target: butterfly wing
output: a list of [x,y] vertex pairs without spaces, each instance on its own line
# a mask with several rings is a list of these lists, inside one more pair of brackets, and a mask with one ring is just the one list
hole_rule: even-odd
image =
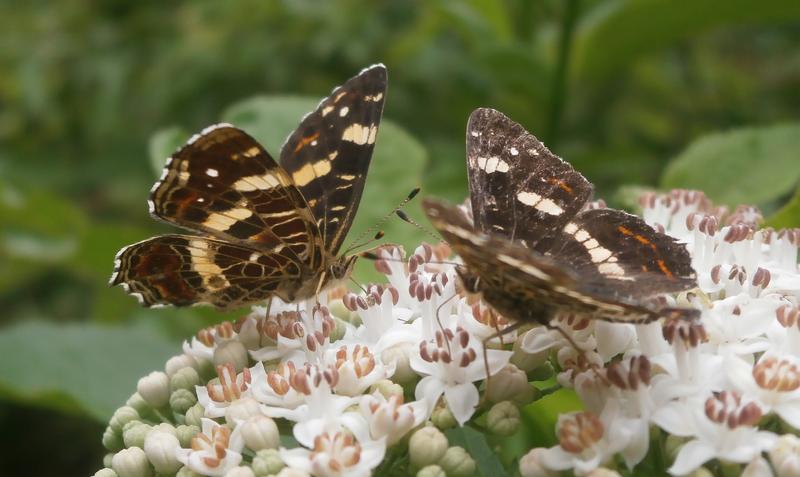
[[274,254],[280,253],[313,269],[321,262],[320,250],[321,238],[310,208],[291,179],[257,141],[243,131],[228,124],[220,124],[205,129],[193,138],[168,160],[161,178],[153,187],[149,202],[152,216],[191,230],[206,233],[218,239]]
[[531,248],[544,252],[550,246],[552,237],[573,217],[579,212],[592,194],[592,185],[570,165],[552,153],[535,137],[518,124],[496,110],[481,107],[471,114],[467,128],[467,161],[471,201],[475,227],[479,230],[522,242]]
[[320,103],[316,110],[306,116],[298,127],[288,138],[281,151],[280,164],[288,173],[297,187],[307,199],[322,235],[325,248],[331,255],[336,255],[356,215],[373,151],[384,104],[387,81],[386,68],[382,65],[376,65],[366,69],[336,89]]
[[582,277],[581,284],[583,289],[614,296],[645,298],[659,294],[679,292],[696,287],[696,275],[691,265],[691,258],[685,246],[666,234],[656,231],[639,217],[614,209],[594,209],[583,211],[566,224],[559,239],[548,253],[560,262],[568,265]]
[[111,285],[122,284],[127,292],[139,298],[141,303],[146,306],[174,305],[179,306],[207,303],[221,309],[233,308],[278,295],[287,300],[292,297],[286,295],[296,288],[295,283],[302,278],[301,271],[297,263],[284,254],[268,252],[237,244],[203,237],[183,235],[166,235],[156,237],[125,247],[117,254]]
[[426,198],[423,205],[426,215],[464,262],[470,275],[478,277],[483,298],[499,312],[512,320],[547,323],[555,310],[565,310],[608,321],[630,323],[643,323],[655,320],[663,316],[674,318],[695,318],[699,310],[675,308],[660,309],[656,306],[600,289],[582,286],[584,280],[582,275],[575,273],[555,258],[546,256],[528,248],[518,241],[513,241],[498,235],[486,234],[476,230],[462,212],[456,207]]

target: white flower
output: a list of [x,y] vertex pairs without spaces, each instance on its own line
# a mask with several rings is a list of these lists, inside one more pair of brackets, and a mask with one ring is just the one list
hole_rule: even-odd
[[316,477],[366,477],[372,475],[372,470],[380,464],[386,452],[386,446],[383,439],[379,440],[370,439],[364,422],[349,427],[347,432],[341,430],[337,431],[323,431],[315,436],[308,449],[300,448],[280,450],[280,456],[289,468],[305,471]]
[[573,469],[576,475],[585,475],[601,466],[629,444],[632,434],[630,423],[617,414],[617,410],[610,408],[600,416],[587,411],[559,415],[557,427],[557,435],[559,439],[559,445],[541,452],[539,456],[539,462],[547,469],[560,471],[569,469]]
[[203,475],[214,476],[223,476],[231,469],[238,466],[242,459],[241,451],[244,445],[239,428],[232,430],[226,426],[221,425],[208,418],[202,418],[202,432],[192,439],[191,448],[186,449],[182,448],[176,451],[177,459],[193,471]]
[[697,399],[674,401],[658,409],[653,416],[653,421],[669,433],[678,436],[692,438],[680,450],[675,461],[668,471],[674,475],[684,475],[697,468],[707,461],[716,458],[730,462],[747,463],[773,446],[777,436],[769,432],[761,431],[755,426],[764,413],[755,402],[744,402],[738,394],[726,390],[703,401]]
[[263,363],[259,361],[251,370],[251,374],[254,378],[251,386],[252,394],[257,401],[268,406],[293,409],[305,402],[305,396],[292,385],[295,376],[298,372],[297,366],[291,361],[280,364],[273,370],[266,372]]
[[358,426],[363,419],[357,412],[344,412],[349,407],[356,401],[353,397],[335,395],[332,390],[338,384],[338,371],[333,367],[322,369],[315,366],[307,365],[304,369],[298,370],[289,384],[304,398],[304,403],[292,409],[272,406],[262,406],[263,413],[270,417],[288,419],[296,423],[293,428],[293,433],[298,442],[307,447],[313,447],[315,438],[325,432],[336,433],[343,427]]
[[753,367],[740,359],[733,358],[726,364],[725,368],[731,381],[743,395],[756,401],[765,413],[774,412],[795,429],[800,428],[800,367],[795,357],[788,357],[779,359],[769,354],[764,354]]
[[483,348],[465,329],[457,328],[454,334],[450,329],[436,332],[435,343],[424,341],[420,342],[419,351],[411,356],[411,365],[414,370],[426,376],[420,380],[415,390],[415,395],[418,400],[425,399],[428,404],[428,411],[432,411],[439,397],[444,395],[448,405],[457,421],[462,425],[471,417],[479,401],[479,393],[473,382],[486,379],[486,366],[492,375],[507,365],[511,355],[510,351],[487,349],[486,362],[482,359]]
[[[217,366],[218,383],[210,383],[205,386],[196,386],[198,401],[203,407],[207,417],[215,418],[224,416],[227,408],[234,402],[252,395],[250,388],[253,378],[251,369],[245,368],[242,372],[237,374],[233,364]],[[262,380],[263,366],[251,368],[256,373],[255,380]]]
[[769,452],[770,460],[779,477],[800,477],[800,438],[792,434],[784,434],[778,438],[774,446]]
[[425,401],[416,401],[404,404],[402,395],[391,395],[388,399],[380,393],[376,392],[371,395],[362,396],[359,402],[361,412],[368,422],[371,438],[376,439],[386,438],[387,445],[392,445],[401,439],[408,431],[422,423],[427,415],[427,407]]
[[343,345],[336,349],[327,349],[324,362],[336,368],[338,372],[338,380],[334,388],[335,393],[347,396],[355,396],[360,395],[373,384],[378,381],[390,377],[394,372],[394,366],[386,366],[370,352],[369,348],[358,344],[353,345]]

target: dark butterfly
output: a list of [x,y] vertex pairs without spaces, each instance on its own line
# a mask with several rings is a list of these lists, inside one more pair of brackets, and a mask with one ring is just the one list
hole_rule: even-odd
[[471,115],[467,130],[467,155],[472,215],[472,222],[458,207],[428,198],[423,206],[429,219],[466,265],[456,269],[467,291],[478,293],[499,313],[518,322],[548,323],[556,311],[570,311],[594,318],[615,322],[644,323],[663,317],[690,318],[699,315],[695,309],[659,307],[652,299],[660,294],[678,292],[697,287],[688,250],[673,238],[655,230],[638,217],[619,210],[586,207],[594,187],[570,165],[552,153],[536,138],[500,112],[490,109],[478,109]]
[[278,164],[254,138],[229,124],[218,124],[205,129],[168,159],[160,180],[154,185],[149,199],[150,213],[156,218],[186,228],[197,235],[170,234],[156,237],[125,247],[117,255],[111,285],[120,284],[146,306],[171,304],[179,306],[206,303],[222,309],[241,306],[276,296],[288,302],[311,297],[321,290],[350,275],[356,256],[337,255],[358,209],[384,105],[388,75],[383,64],[367,68],[335,90],[307,115],[283,145]]

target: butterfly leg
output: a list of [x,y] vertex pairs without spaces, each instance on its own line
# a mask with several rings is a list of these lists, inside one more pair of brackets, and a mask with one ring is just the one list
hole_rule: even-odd
[[604,375],[598,370],[596,366],[589,364],[589,360],[586,355],[585,350],[582,349],[564,329],[559,326],[555,325],[548,321],[545,325],[548,329],[555,330],[559,332],[578,354],[579,363],[581,360],[587,364],[596,376],[601,382],[608,383],[608,381]]
[[[449,297],[437,307],[435,315],[439,330],[442,332],[443,336],[446,336],[444,327],[440,318],[440,312],[444,305],[457,296],[459,294],[454,294]],[[453,353],[450,348],[449,339],[446,339],[445,341],[447,345],[448,351],[449,353]]]
[[481,400],[476,407],[481,407],[485,402],[490,384],[490,370],[488,360],[488,343],[495,338],[501,338],[502,343],[502,336],[511,333],[515,331],[525,324],[524,322],[518,321],[501,330],[498,329],[496,332],[482,340],[482,351],[486,375],[485,386],[485,393]]

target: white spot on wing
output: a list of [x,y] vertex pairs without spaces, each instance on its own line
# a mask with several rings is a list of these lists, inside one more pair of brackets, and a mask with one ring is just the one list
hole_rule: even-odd
[[343,133],[342,140],[355,143],[359,145],[370,144],[374,143],[377,132],[377,126],[367,126],[355,123],[347,127]]
[[233,188],[238,191],[243,192],[247,192],[257,190],[267,190],[279,186],[280,182],[278,177],[272,174],[263,174],[265,175],[252,176],[248,176],[241,179],[234,183]]
[[322,117],[323,116],[324,117],[332,111],[334,110],[334,107],[330,105],[326,106],[321,110]]
[[252,210],[241,208],[229,209],[223,213],[212,213],[203,223],[203,225],[214,230],[225,231],[229,229],[232,225],[253,215]]
[[508,163],[496,156],[493,156],[488,158],[482,157],[477,157],[479,168],[483,170],[488,174],[496,172],[504,173],[508,171],[509,167]]
[[219,173],[218,170],[217,170],[213,168],[209,168],[206,170],[206,174],[211,177],[218,177]]
[[345,106],[343,106],[339,111],[339,116],[342,117],[346,116],[349,112],[349,107]]
[[542,197],[534,192],[522,191],[517,194],[517,199],[525,205],[534,206],[539,203],[542,199]]
[[518,149],[514,147],[511,147],[509,150],[510,154],[513,156],[517,156],[519,153]]

